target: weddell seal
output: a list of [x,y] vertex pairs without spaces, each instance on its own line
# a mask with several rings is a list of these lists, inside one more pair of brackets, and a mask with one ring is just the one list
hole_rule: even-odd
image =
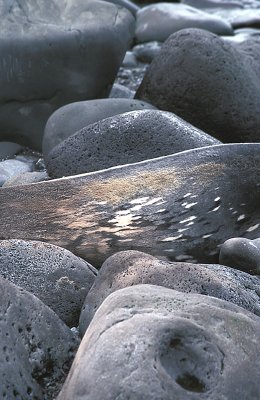
[[146,252],[158,257],[173,260],[185,255],[201,263],[213,263],[218,261],[218,246],[230,237],[238,236],[253,239],[260,235],[260,143],[218,145],[184,151],[176,154],[126,165],[114,167],[105,170],[17,187],[0,189],[0,225],[1,239],[15,238],[46,241],[65,248],[82,257],[97,267],[108,257],[118,251],[132,249]]

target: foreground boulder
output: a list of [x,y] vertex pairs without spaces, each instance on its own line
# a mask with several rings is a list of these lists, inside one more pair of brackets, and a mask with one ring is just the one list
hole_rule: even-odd
[[7,281],[0,277],[0,293],[1,299],[0,312],[1,316],[0,325],[1,332],[0,343],[1,348],[0,355],[0,399],[51,399],[55,397],[67,373],[76,350],[78,343],[74,335],[66,325],[60,320],[56,314],[33,295]]
[[[260,41],[255,40],[251,51],[227,41],[207,31],[192,29],[187,29],[171,35],[162,47],[160,54],[151,63],[137,92],[136,98],[151,102],[160,109],[173,112],[201,129],[224,142],[260,142],[260,135],[259,131],[260,121],[259,107],[260,101],[259,51]],[[257,53],[257,58],[251,55]]]
[[49,175],[53,177],[60,177],[67,176],[104,169],[114,166],[133,163],[175,153],[194,148],[220,144],[220,142],[206,133],[194,127],[174,114],[157,110],[140,110],[117,115],[109,118],[104,119],[95,124],[90,125],[82,129],[74,134],[54,148],[45,158],[46,167]]
[[4,0],[0,0],[1,34],[0,46],[2,61],[0,71],[1,90],[0,125],[0,140],[13,141],[40,150],[44,126],[49,116],[58,108],[65,104],[75,101],[104,97],[109,91],[134,33],[134,18],[128,10],[110,3],[97,0],[76,0],[72,2],[48,0],[28,0],[23,6],[17,1],[11,6]]
[[81,307],[87,294],[95,279],[97,272],[90,264],[62,248],[49,244],[35,241],[13,240],[0,240],[0,275],[15,284],[32,293],[47,305],[70,327],[77,326]]
[[59,400],[127,399],[136,400],[150,399],[155,400],[161,399],[168,400],[176,399],[185,400],[205,399],[214,400],[223,398],[231,400],[258,400],[260,396],[260,386],[258,378],[260,363],[259,357],[260,347],[260,319],[253,314],[231,303],[207,296],[183,293],[173,290],[151,285],[140,285],[119,290],[110,295],[102,304],[91,323],[82,341],[64,386],[58,397]]
[[52,243],[68,249],[97,267],[108,257],[118,251],[130,249],[144,251],[156,256],[165,257],[172,261],[184,254],[201,263],[218,263],[218,246],[231,237],[238,236],[254,239],[259,236],[259,229],[251,230],[259,221],[259,213],[260,195],[257,176],[260,164],[260,144],[242,144],[218,145],[194,149],[159,158],[85,174],[18,187],[0,189],[0,230],[2,239],[15,238],[38,240]]
[[216,297],[236,304],[260,316],[260,295],[259,291],[260,279],[257,277],[253,277],[248,274],[221,265],[211,264],[192,264],[188,262],[177,262],[171,263],[163,261],[144,253],[136,251],[122,251],[108,258],[102,266],[96,279],[85,300],[81,313],[79,326],[81,335],[83,336],[97,309],[101,305],[105,298],[115,291],[126,287],[141,284],[149,284],[158,285],[188,293],[196,293]]

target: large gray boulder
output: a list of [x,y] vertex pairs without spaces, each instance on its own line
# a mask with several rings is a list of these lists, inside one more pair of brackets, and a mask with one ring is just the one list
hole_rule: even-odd
[[43,152],[45,156],[56,146],[78,131],[87,126],[106,118],[116,115],[136,110],[149,109],[155,109],[155,107],[145,102],[137,100],[121,98],[110,98],[106,99],[100,99],[77,102],[65,105],[54,112],[47,121],[44,131],[42,146]]
[[104,399],[109,400],[122,399],[141,400],[145,399],[156,400],[191,400],[200,399],[259,400],[260,394],[259,372],[260,364],[259,354],[260,350],[260,318],[233,304],[212,297],[195,294],[182,293],[171,289],[149,285],[140,285],[115,291],[101,304],[82,341],[66,381],[58,397],[59,400],[85,400]]
[[77,326],[81,308],[88,291],[94,282],[97,272],[90,264],[66,250],[54,245],[36,241],[12,240],[0,240],[0,275],[4,278],[30,292],[36,296],[47,305],[70,327]]
[[65,104],[77,101],[103,97],[108,94],[120,65],[134,33],[134,18],[128,10],[108,2],[96,0],[77,0],[68,2],[64,0],[31,0],[24,2],[0,0],[1,33],[0,48],[2,60],[0,68],[1,100],[0,115],[0,140],[13,141],[40,150],[44,126],[49,116],[58,108]]
[[250,52],[248,46],[243,44],[242,48],[236,44],[230,43],[207,31],[195,29],[187,29],[171,35],[162,47],[160,54],[155,58],[149,67],[135,97],[150,102],[160,109],[173,112],[189,122],[224,142],[258,142],[260,138],[259,126],[260,122],[259,106],[260,102],[260,94],[259,53],[260,41],[255,40],[250,46],[254,48]]
[[176,262],[170,263],[156,258],[144,253],[132,250],[117,253],[106,260],[102,266],[95,281],[86,298],[81,313],[79,326],[81,335],[83,336],[97,309],[101,305],[105,298],[115,291],[126,287],[141,284],[150,284],[162,286],[188,293],[196,293],[216,297],[236,304],[260,316],[260,293],[258,293],[260,282],[259,277],[253,277],[248,274],[221,265],[213,264],[194,264],[187,262]]
[[0,294],[1,298],[0,311],[0,328],[1,332],[0,341],[1,350],[0,355],[0,398],[8,400],[33,399],[53,399],[59,390],[70,366],[78,344],[76,337],[66,325],[59,319],[57,315],[37,298],[31,294],[0,277]]
[[117,115],[100,121],[95,124],[87,126],[65,140],[48,153],[45,159],[46,167],[49,175],[53,177],[58,177],[67,176],[104,169],[114,166],[128,164],[171,154],[194,148],[220,144],[220,142],[206,133],[196,128],[172,113],[155,110],[139,110]]

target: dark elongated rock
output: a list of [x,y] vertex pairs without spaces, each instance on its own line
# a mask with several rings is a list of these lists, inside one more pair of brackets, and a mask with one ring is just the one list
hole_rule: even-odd
[[100,265],[107,257],[121,250],[134,249],[175,260],[176,256],[186,254],[202,263],[211,263],[218,262],[218,251],[217,246],[230,237],[241,236],[253,239],[259,236],[259,228],[252,231],[252,227],[260,222],[260,197],[259,184],[260,144],[233,144],[213,146],[190,150],[169,156],[92,173],[18,187],[0,189],[0,234],[2,239],[15,238],[29,239],[46,241],[66,248],[86,259],[94,266]]
[[108,99],[101,99],[77,102],[62,107],[50,116],[45,127],[42,145],[44,154],[45,156],[57,145],[81,129],[89,125],[106,118],[119,114],[136,110],[149,108],[154,109],[153,105],[141,101],[130,99],[124,99],[120,98],[118,99],[110,98]]
[[83,336],[97,309],[101,305],[105,298],[115,291],[126,287],[141,284],[149,284],[158,285],[188,293],[196,293],[216,297],[236,304],[260,316],[260,295],[259,291],[260,279],[257,277],[253,277],[248,274],[221,265],[211,264],[192,264],[188,262],[179,262],[171,263],[159,260],[145,253],[134,251],[122,251],[108,258],[102,266],[96,279],[85,300],[81,313],[79,326],[81,335]]
[[136,98],[148,101],[161,109],[173,112],[189,122],[224,142],[260,142],[259,128],[260,124],[260,116],[259,111],[260,95],[259,58],[255,59],[250,53],[259,53],[260,41],[255,41],[253,50],[249,52],[232,43],[228,42],[209,32],[197,29],[188,29],[172,34],[163,46],[160,53],[151,63],[137,92]]
[[57,315],[37,298],[31,294],[0,277],[0,295],[1,299],[0,312],[1,316],[0,323],[1,336],[0,341],[0,398],[9,400],[54,398],[69,368],[77,347],[78,342],[68,327],[59,319]]
[[[221,263],[250,273],[259,274],[260,276],[260,237],[254,240],[250,240],[245,238],[231,238],[226,241],[221,245],[219,258]],[[257,224],[250,229],[259,230],[260,224]]]
[[16,142],[40,150],[44,127],[49,116],[58,108],[65,104],[77,101],[103,97],[108,94],[120,65],[134,33],[134,16],[126,9],[110,3],[97,0],[76,0],[68,2],[64,0],[42,0],[12,1],[0,0],[1,32],[0,48],[1,52],[0,79],[1,88],[0,127],[0,140],[7,140]]
[[2,240],[0,243],[0,275],[15,284],[32,293],[47,305],[70,327],[77,326],[81,307],[87,294],[95,279],[97,271],[89,264],[66,250],[50,244],[35,241],[13,240]]
[[127,399],[136,400],[150,399],[155,400],[170,400],[174,399],[185,400],[205,399],[212,400],[220,399],[239,400],[258,400],[260,396],[260,386],[258,377],[260,364],[259,356],[260,348],[260,318],[233,304],[212,297],[186,293],[151,285],[138,285],[133,287],[119,290],[110,295],[102,304],[95,315],[82,341],[66,381],[58,397],[59,400]]
[[45,159],[46,167],[49,175],[56,178],[104,169],[114,166],[137,162],[179,152],[193,148],[219,144],[221,143],[214,138],[171,113],[154,110],[140,110],[117,115],[109,118],[104,119],[95,124],[87,126],[65,140],[48,153]]

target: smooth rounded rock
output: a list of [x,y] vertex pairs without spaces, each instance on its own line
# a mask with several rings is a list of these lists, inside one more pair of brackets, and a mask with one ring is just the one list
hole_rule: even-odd
[[[260,274],[260,239],[251,240],[244,238],[231,238],[226,241],[221,245],[219,259],[221,264],[227,265],[234,268],[240,269],[246,272],[254,274]],[[259,230],[260,224],[257,224],[250,229],[254,230]]]
[[42,146],[44,155],[48,154],[48,152],[61,142],[81,129],[100,120],[119,114],[141,109],[155,109],[155,107],[145,102],[131,99],[118,99],[110,98],[108,99],[102,99],[79,102],[66,105],[58,110],[49,118],[45,128]]
[[5,160],[1,162],[0,163],[0,186],[3,186],[4,183],[11,178],[21,174],[22,173],[28,172],[32,171],[32,170],[31,166],[24,162],[17,159],[8,159],[10,160]]
[[137,14],[135,13],[141,8],[133,2],[129,0],[105,0],[105,1],[121,6],[127,8],[133,15]]
[[98,267],[111,255],[122,250],[139,250],[174,261],[179,256],[185,254],[202,263],[218,263],[218,246],[231,237],[239,236],[254,239],[260,236],[260,229],[253,229],[260,221],[259,207],[260,203],[259,178],[260,161],[260,144],[233,144],[212,146],[190,150],[159,158],[80,175],[12,188],[1,188],[0,193],[0,234],[2,239],[17,238],[40,240],[64,247]]
[[186,28],[195,28],[204,29],[220,35],[233,35],[233,30],[230,24],[222,18],[204,12],[195,8],[183,4],[161,3],[156,3],[143,8],[139,11],[137,13],[136,27],[135,36],[138,42],[143,42],[158,41],[163,42],[173,33]]
[[9,400],[32,399],[51,399],[55,398],[65,378],[78,345],[76,337],[64,323],[59,319],[57,315],[37,298],[31,294],[0,277],[0,291],[1,299],[0,312],[1,316],[0,323],[1,336],[0,341],[0,398]]
[[220,8],[226,11],[227,10],[232,9],[243,9],[243,6],[240,1],[233,0],[229,1],[221,0],[181,0],[181,3],[184,4],[200,9],[203,9]]
[[66,381],[59,395],[58,400],[124,399],[139,400],[147,399],[154,400],[168,400],[177,399],[190,400],[201,399],[258,400],[260,396],[260,387],[258,378],[260,343],[260,319],[253,314],[231,303],[208,296],[183,293],[174,290],[152,285],[138,285],[113,292],[101,305],[91,323],[82,341]]
[[0,141],[0,160],[10,157],[14,156],[18,152],[22,149],[22,146],[12,142],[6,142]]
[[[192,264],[189,262],[177,262],[171,263],[157,259],[145,253],[130,250],[128,251],[120,252],[108,258],[102,266],[95,281],[86,298],[81,313],[79,327],[81,336],[83,336],[97,309],[101,305],[105,298],[115,291],[126,287],[141,284],[153,284],[188,293],[196,293],[215,297],[231,302],[252,312],[260,316],[260,299],[258,291],[260,283],[259,277],[253,277],[248,274],[220,265],[212,264]],[[193,262],[187,255],[187,260]]]
[[137,45],[133,47],[133,51],[138,61],[145,63],[151,63],[154,58],[158,55],[161,49],[162,43],[157,41],[152,41],[154,42],[149,42]]
[[41,145],[44,127],[49,116],[57,109],[65,104],[77,101],[103,97],[108,94],[127,49],[133,37],[134,31],[135,19],[127,9],[108,2],[96,0],[76,0],[72,1],[58,0],[28,0],[24,2],[13,2],[0,0],[1,36],[0,46],[2,61],[0,68],[1,98],[0,117],[0,140],[13,141],[41,151]]
[[3,187],[9,187],[21,185],[25,185],[39,182],[48,180],[50,178],[47,173],[48,172],[42,171],[43,172],[37,171],[33,171],[35,172],[26,172],[7,179],[3,185]]
[[[149,101],[160,109],[173,112],[189,122],[224,142],[260,142],[259,128],[260,124],[260,115],[258,111],[260,102],[260,80],[258,55],[256,60],[246,51],[237,45],[230,43],[211,33],[202,30],[190,29],[181,31],[170,36],[163,46],[159,55],[151,63],[137,92],[136,98]],[[260,52],[260,42],[254,42],[254,47],[256,54]]]
[[219,144],[219,141],[196,128],[173,114],[156,110],[140,110],[114,116],[100,121],[83,129],[71,136],[53,149],[45,158],[46,167],[49,175],[53,177],[58,177],[67,176],[104,169],[117,165],[127,164],[176,153],[185,150],[193,148]]
[[85,298],[96,277],[97,270],[85,261],[75,256],[70,252],[54,245],[36,241],[12,240],[0,240],[0,275],[4,278],[28,291],[32,293],[48,306],[70,327],[77,326],[81,308]]
[[115,83],[112,87],[111,91],[109,95],[109,98],[124,98],[131,99],[134,97],[135,93],[135,92],[124,86],[120,84]]

